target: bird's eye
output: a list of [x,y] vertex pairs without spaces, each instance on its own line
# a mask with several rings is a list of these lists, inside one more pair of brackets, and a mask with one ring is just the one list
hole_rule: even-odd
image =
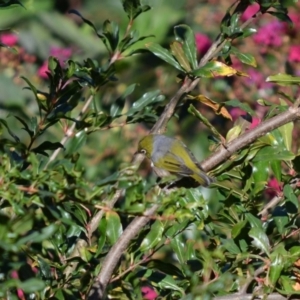
[[140,152],[140,153],[145,154],[146,154],[146,150],[145,149],[141,149]]

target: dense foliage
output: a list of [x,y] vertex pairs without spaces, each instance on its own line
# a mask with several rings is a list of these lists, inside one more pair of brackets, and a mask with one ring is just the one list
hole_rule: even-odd
[[[300,115],[299,73],[300,59],[300,5],[295,1],[248,0],[238,1],[149,1],[146,5],[137,0],[78,1],[74,7],[67,1],[0,0],[0,69],[1,102],[0,107],[0,255],[0,299],[191,299],[250,299],[256,295],[271,299],[284,299],[291,296],[300,298],[299,193],[298,185],[299,157],[299,128],[296,122]],[[170,189],[160,189],[148,163],[141,154],[136,154],[138,141],[151,131],[177,137],[185,141],[197,158],[209,157],[201,163],[205,171],[217,180],[208,188],[192,188],[180,183]]]

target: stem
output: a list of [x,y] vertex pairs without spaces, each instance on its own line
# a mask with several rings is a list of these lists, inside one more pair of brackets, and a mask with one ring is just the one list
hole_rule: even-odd
[[[75,127],[76,127],[76,122],[73,122],[73,123],[70,128],[66,131],[65,135],[63,138],[60,143],[64,146],[70,138],[71,137],[73,136]],[[79,121],[88,108],[94,97],[94,95],[90,95],[86,102],[82,108],[80,113],[79,114],[76,119],[76,121]],[[47,169],[47,168],[52,161],[54,161],[60,152],[62,148],[57,148],[52,154],[44,168],[44,170]]]

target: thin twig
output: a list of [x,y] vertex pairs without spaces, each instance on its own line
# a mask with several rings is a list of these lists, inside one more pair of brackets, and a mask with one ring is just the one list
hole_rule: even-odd
[[[70,137],[72,137],[74,133],[74,130],[76,126],[76,122],[73,122],[73,123],[70,128],[66,131],[65,135],[61,141],[60,142],[63,146],[66,144]],[[76,119],[76,121],[79,121],[88,108],[94,97],[94,95],[90,95],[86,102],[85,103]],[[52,161],[54,161],[60,152],[62,148],[59,148],[55,150],[49,159],[47,163],[44,168],[44,169],[48,169],[47,168]]]

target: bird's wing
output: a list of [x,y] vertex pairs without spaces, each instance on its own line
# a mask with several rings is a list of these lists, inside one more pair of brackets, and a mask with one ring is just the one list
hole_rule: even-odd
[[175,156],[175,155],[168,151],[165,155],[163,160],[159,163],[161,163],[161,167],[168,171],[168,172],[179,175],[184,177],[193,174],[193,170],[192,172],[187,166],[185,166],[184,162],[180,160],[181,159]]

